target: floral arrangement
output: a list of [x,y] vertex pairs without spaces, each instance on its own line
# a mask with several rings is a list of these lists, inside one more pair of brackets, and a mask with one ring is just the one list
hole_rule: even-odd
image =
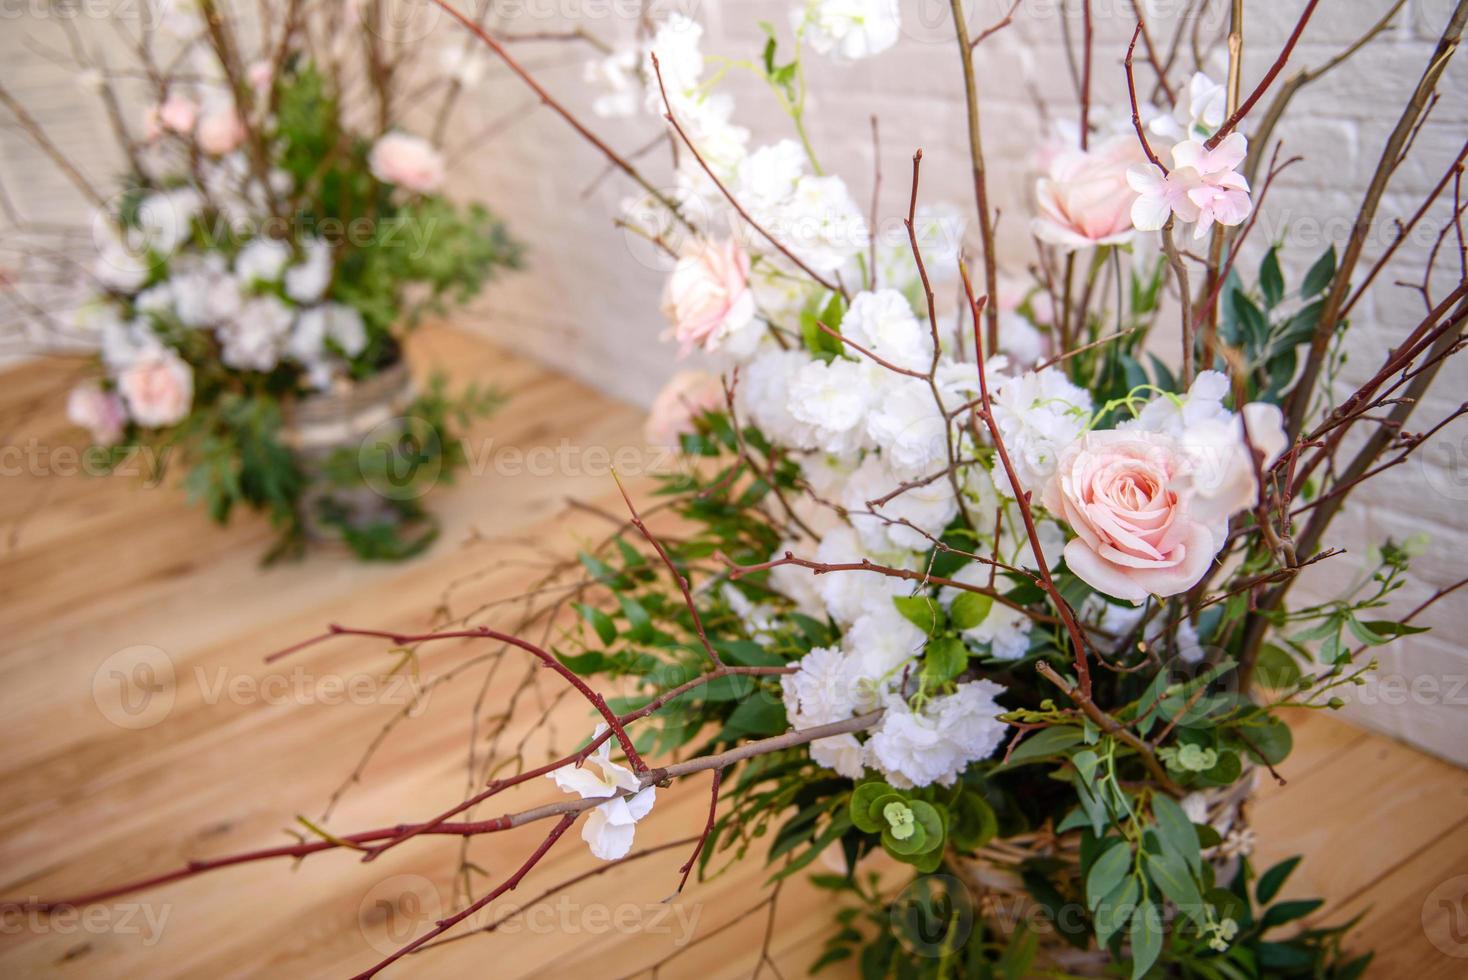
[[[980,265],[971,272],[959,208],[921,204],[921,150],[914,155],[902,241],[882,241],[841,177],[826,172],[806,131],[805,54],[849,62],[880,54],[900,33],[896,3],[812,0],[793,9],[789,34],[770,27],[761,57],[707,71],[698,24],[676,14],[588,68],[599,114],[657,113],[678,151],[672,184],[657,184],[598,138],[469,16],[454,16],[646,192],[621,219],[669,254],[664,306],[671,340],[719,369],[681,374],[655,402],[649,435],[677,440],[693,466],[656,487],[657,506],[640,511],[626,487],[627,523],[528,596],[554,595],[507,631],[468,614],[422,635],[338,626],[277,656],[343,635],[378,637],[413,654],[449,637],[480,640],[552,672],[598,721],[580,748],[511,773],[486,765],[484,788],[449,810],[416,822],[354,833],[322,831],[298,845],[192,863],[175,878],[237,863],[351,847],[369,860],[424,833],[474,837],[546,820],[550,830],[520,865],[362,975],[429,948],[519,884],[583,815],[581,838],[606,862],[644,861],[667,845],[632,848],[661,786],[708,772],[709,813],[678,879],[764,854],[774,883],[823,862],[815,881],[847,902],[819,966],[851,959],[866,977],[1021,977],[1051,972],[1149,977],[1361,977],[1371,954],[1347,950],[1347,925],[1301,924],[1321,903],[1278,898],[1298,859],[1256,870],[1246,805],[1255,778],[1277,777],[1293,746],[1286,711],[1340,708],[1339,690],[1374,668],[1373,649],[1420,630],[1412,621],[1454,585],[1404,614],[1391,606],[1424,542],[1383,542],[1369,553],[1353,590],[1324,602],[1295,601],[1300,571],[1343,554],[1325,543],[1332,521],[1358,485],[1407,458],[1465,409],[1412,433],[1405,426],[1444,362],[1462,346],[1466,281],[1444,291],[1421,269],[1422,320],[1349,387],[1338,374],[1353,310],[1395,250],[1368,264],[1362,246],[1468,16],[1460,2],[1385,146],[1350,239],[1289,276],[1279,245],[1248,241],[1271,184],[1285,167],[1272,131],[1303,84],[1344,63],[1388,25],[1401,3],[1337,60],[1275,84],[1319,4],[1309,0],[1270,70],[1251,91],[1240,80],[1236,21],[1227,82],[1163,61],[1147,24],[1138,22],[1124,61],[1129,104],[1111,114],[1091,104],[1089,66],[1079,75],[1080,118],[1037,159],[1030,278],[1000,275],[972,52],[1008,21],[974,32],[956,2],[952,27],[964,71]],[[763,78],[790,116],[794,138],[754,148],[718,78],[736,68]],[[514,789],[549,782],[565,794],[554,802],[475,820],[465,814]],[[1461,177],[1466,146],[1396,241]],[[998,913],[1010,899],[1050,925],[1038,931]],[[1158,106],[1138,98],[1138,74],[1149,76]],[[678,519],[667,533],[650,528],[653,512]]]
[[[386,372],[403,372],[401,338],[422,316],[471,299],[498,269],[517,266],[520,249],[483,205],[456,206],[441,193],[447,166],[439,148],[395,123],[394,102],[412,77],[402,54],[384,55],[385,34],[362,30],[376,111],[363,114],[347,37],[329,34],[333,11],[315,3],[276,11],[275,30],[249,49],[234,19],[208,1],[174,11],[138,51],[155,99],[136,128],[121,115],[120,71],[85,62],[84,70],[108,107],[127,168],[120,193],[104,199],[69,168],[94,204],[94,260],[78,264],[89,291],[63,328],[100,347],[101,376],[72,391],[68,413],[115,462],[144,447],[155,461],[181,455],[189,491],[222,523],[237,504],[265,510],[281,531],[280,551],[298,549],[310,530],[339,535],[363,558],[403,557],[424,547],[433,536],[415,492],[373,493],[356,456],[412,442],[410,470],[444,476],[460,462],[451,420],[490,410],[496,398],[477,389],[447,400],[438,381],[422,397],[382,379]],[[337,458],[313,461],[293,441],[297,405],[327,406],[374,378],[388,390],[387,412],[362,432],[345,420]],[[436,130],[441,133],[463,81],[447,77]],[[43,150],[60,152],[23,110],[19,116]],[[154,50],[168,39],[175,51]]]

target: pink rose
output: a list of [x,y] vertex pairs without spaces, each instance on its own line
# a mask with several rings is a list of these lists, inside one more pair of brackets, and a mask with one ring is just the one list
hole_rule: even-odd
[[1068,568],[1096,590],[1120,599],[1141,603],[1148,595],[1169,596],[1184,592],[1202,577],[1221,544],[1209,527],[1190,513],[1189,456],[1171,437],[1139,430],[1109,430],[1086,433],[1060,455],[1056,472],[1043,491],[1045,509],[1068,523],[1078,536],[1063,549]]
[[407,134],[394,132],[382,135],[373,146],[369,155],[369,165],[372,173],[379,181],[398,185],[419,193],[432,193],[442,184],[445,174],[443,157],[426,140]]
[[721,380],[717,375],[702,371],[687,371],[676,374],[664,387],[655,400],[644,428],[645,437],[650,444],[675,448],[679,446],[681,436],[695,431],[693,421],[706,412],[725,406],[726,399]]
[[122,371],[118,379],[118,388],[131,416],[138,424],[152,428],[170,426],[184,419],[190,411],[193,393],[192,368],[171,350],[156,350],[144,354]]
[[680,356],[686,355],[696,346],[715,351],[723,338],[751,322],[755,314],[754,298],[747,284],[751,261],[735,239],[730,238],[721,243],[698,241],[679,259],[665,287],[663,298],[663,312],[673,326],[672,333],[680,345]]
[[1039,214],[1032,223],[1032,231],[1039,239],[1069,251],[1099,245],[1124,243],[1130,240],[1134,232],[1131,217],[1132,206],[1138,195],[1128,184],[1128,168],[1142,161],[1141,150],[1133,138],[1118,135],[1090,151],[1073,150],[1056,156],[1050,163],[1047,174],[1036,183],[1036,194]]
[[67,416],[72,423],[88,430],[92,440],[96,445],[109,446],[115,444],[122,438],[127,418],[123,404],[116,394],[105,391],[95,383],[85,383],[73,389],[69,395],[67,405]]
[[177,134],[186,134],[192,131],[198,118],[198,105],[190,99],[177,93],[168,94],[164,102],[148,110],[145,116],[145,136],[148,141],[154,141],[165,132],[171,132]]
[[246,135],[245,127],[237,111],[232,105],[219,108],[209,112],[199,121],[195,135],[200,149],[207,154],[213,156],[223,156],[235,150],[243,141]]

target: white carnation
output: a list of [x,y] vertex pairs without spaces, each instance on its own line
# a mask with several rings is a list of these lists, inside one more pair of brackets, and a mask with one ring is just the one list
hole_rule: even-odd
[[982,680],[959,684],[953,694],[931,699],[916,713],[901,697],[891,697],[880,725],[867,743],[870,764],[883,773],[890,784],[900,788],[920,787],[933,784],[952,785],[970,764],[988,757],[1000,746],[1007,725],[997,719],[1005,711],[994,699],[1005,690],[993,682]]
[[790,386],[796,375],[812,361],[801,351],[772,348],[761,353],[742,368],[736,392],[736,403],[742,418],[751,422],[769,438],[779,444],[800,446],[807,444],[811,437],[809,426],[797,419],[790,410]]
[[240,370],[269,371],[277,365],[291,330],[294,314],[292,309],[273,296],[266,295],[253,298],[244,303],[236,317],[219,328],[218,335],[222,346],[221,359],[227,366]]
[[256,281],[270,283],[278,281],[286,264],[291,256],[290,246],[285,242],[267,238],[256,238],[242,248],[235,260],[235,274],[242,284],[248,285]]
[[[1085,431],[1093,408],[1090,393],[1074,385],[1056,368],[1048,368],[1040,372],[1030,372],[1002,383],[993,395],[993,415],[1023,490],[1038,492],[1055,470],[1059,454]],[[995,485],[1004,493],[1011,494],[1012,490],[1001,463],[995,462]]]
[[815,647],[801,659],[796,673],[781,676],[782,692],[787,714],[794,728],[801,730],[842,721],[852,716],[855,708],[849,658],[837,647]]
[[[892,597],[908,593],[909,585],[905,580],[874,571],[858,570],[842,570],[817,576],[817,589],[831,617],[843,625],[850,625],[878,606],[890,605]],[[824,536],[817,549],[816,559],[823,564],[853,564],[866,559],[893,567],[910,568],[914,563],[911,555],[886,553],[880,554],[864,549],[853,529],[839,525]]]
[[866,366],[855,361],[838,357],[829,362],[809,361],[789,381],[788,406],[790,417],[810,428],[810,447],[837,454],[848,454],[862,448],[866,438],[863,423],[871,403],[872,390]]
[[862,292],[854,297],[841,323],[841,332],[855,343],[889,362],[906,369],[926,372],[932,365],[933,347],[929,324],[920,322],[903,294],[891,289],[882,289],[875,292]]
[[238,315],[242,300],[238,282],[227,271],[224,258],[215,252],[203,258],[186,262],[181,260],[171,278],[174,292],[175,310],[180,321],[187,326],[196,328],[211,326]]
[[307,304],[319,302],[330,283],[333,269],[331,245],[313,237],[302,242],[304,261],[286,270],[284,278],[285,294],[298,303]]

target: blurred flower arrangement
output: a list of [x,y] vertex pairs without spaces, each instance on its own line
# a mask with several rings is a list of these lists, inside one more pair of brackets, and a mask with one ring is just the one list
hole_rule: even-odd
[[[155,100],[136,128],[124,120],[114,77],[78,54],[111,117],[127,168],[120,192],[105,199],[77,174],[78,188],[94,202],[95,258],[81,269],[91,291],[59,331],[99,345],[101,376],[72,391],[68,415],[118,462],[144,446],[161,467],[178,451],[189,491],[222,523],[238,504],[266,511],[282,535],[276,554],[298,551],[311,536],[339,537],[363,558],[401,558],[426,547],[434,530],[410,476],[394,485],[389,473],[448,475],[463,461],[453,428],[495,407],[495,393],[474,388],[449,398],[440,379],[418,394],[403,362],[402,339],[421,317],[470,300],[496,271],[518,266],[520,249],[482,204],[456,205],[442,194],[446,163],[435,143],[400,129],[392,106],[422,81],[389,31],[340,32],[335,5],[292,2],[265,19],[273,29],[256,38],[211,0],[172,8],[159,31],[144,32],[136,52]],[[59,158],[60,151],[21,106],[11,107],[40,148]],[[440,135],[463,82],[445,76],[436,129]],[[70,24],[76,52],[89,51]]]
[[[668,338],[718,368],[680,374],[656,400],[648,435],[678,441],[692,466],[660,482],[656,512],[678,518],[668,535],[654,532],[624,487],[630,519],[566,573],[557,594],[509,633],[468,615],[422,635],[338,626],[279,655],[344,635],[377,637],[415,653],[440,639],[479,639],[551,671],[599,722],[581,748],[528,769],[484,763],[486,787],[427,820],[191,864],[175,878],[234,864],[352,846],[369,860],[424,833],[472,837],[546,820],[551,829],[524,862],[363,974],[429,948],[521,882],[584,813],[583,838],[604,861],[640,861],[670,845],[631,850],[661,786],[708,772],[709,812],[680,877],[765,853],[773,883],[824,862],[814,881],[847,901],[819,966],[852,959],[866,976],[1361,977],[1371,955],[1345,951],[1347,927],[1310,920],[1321,902],[1278,898],[1298,858],[1257,873],[1246,809],[1255,778],[1277,778],[1293,746],[1287,711],[1340,708],[1339,691],[1375,667],[1373,649],[1420,630],[1412,620],[1461,581],[1404,613],[1391,606],[1424,542],[1383,542],[1369,552],[1349,592],[1324,602],[1293,601],[1300,572],[1341,555],[1324,537],[1352,491],[1468,412],[1467,405],[1414,433],[1405,425],[1464,334],[1468,276],[1441,291],[1431,266],[1419,270],[1423,318],[1350,386],[1339,374],[1352,311],[1396,249],[1366,263],[1362,247],[1468,17],[1460,1],[1385,145],[1344,249],[1329,248],[1290,277],[1278,243],[1254,243],[1257,259],[1239,260],[1271,184],[1288,165],[1273,130],[1302,86],[1343,64],[1389,25],[1401,1],[1340,58],[1275,85],[1319,3],[1308,0],[1270,69],[1251,91],[1241,81],[1237,21],[1226,83],[1160,58],[1148,25],[1138,21],[1124,62],[1129,106],[1112,114],[1091,105],[1091,30],[1078,74],[1079,123],[1037,156],[1030,277],[1000,276],[973,51],[1011,19],[975,33],[955,0],[952,34],[962,58],[980,266],[971,273],[959,208],[921,205],[922,151],[914,154],[901,235],[883,236],[841,178],[824,169],[807,131],[804,56],[854,62],[890,48],[901,30],[895,1],[809,0],[751,61],[705,57],[699,24],[678,14],[645,26],[641,43],[587,66],[599,115],[661,115],[676,151],[674,180],[661,186],[598,138],[468,15],[453,15],[643,190],[619,221],[666,253]],[[754,148],[719,81],[732,71],[754,72],[789,114],[793,138]],[[460,816],[510,790],[549,779],[569,797],[479,821]],[[1465,145],[1396,242],[1452,187],[1441,243],[1458,229]],[[1138,71],[1150,74],[1152,99],[1138,98]],[[523,638],[533,622],[545,623],[546,641]],[[95,902],[146,882],[75,899]],[[554,632],[572,608],[580,627]]]

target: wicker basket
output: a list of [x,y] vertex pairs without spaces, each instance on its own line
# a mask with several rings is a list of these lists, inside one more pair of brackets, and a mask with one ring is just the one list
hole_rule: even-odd
[[348,513],[348,522],[357,527],[395,518],[396,514],[388,499],[368,485],[345,487],[333,484],[326,475],[326,462],[341,449],[356,453],[369,433],[403,415],[416,396],[416,389],[406,364],[401,359],[376,375],[356,383],[346,383],[325,392],[304,398],[288,408],[281,441],[294,453],[307,481],[300,503],[300,517],[307,536],[316,542],[340,539],[340,529],[321,520],[320,502],[328,496]]
[[[1039,921],[1045,914],[1023,885],[1022,870],[1027,863],[1041,860],[1058,869],[1049,873],[1063,895],[1084,902],[1080,870],[1080,831],[1055,834],[1048,824],[1037,831],[993,840],[973,854],[952,854],[950,859],[973,894],[975,915],[1001,936],[1008,936],[1021,923]],[[1203,853],[1221,881],[1232,878],[1242,853],[1247,853],[1248,829],[1246,809],[1253,791],[1253,772],[1247,768],[1242,778],[1229,786],[1201,792],[1206,804],[1206,820],[1225,840],[1224,844]],[[1080,950],[1069,944],[1054,928],[1035,930],[1040,944],[1036,967],[1049,967],[1080,976],[1101,976],[1112,959],[1105,950]]]

